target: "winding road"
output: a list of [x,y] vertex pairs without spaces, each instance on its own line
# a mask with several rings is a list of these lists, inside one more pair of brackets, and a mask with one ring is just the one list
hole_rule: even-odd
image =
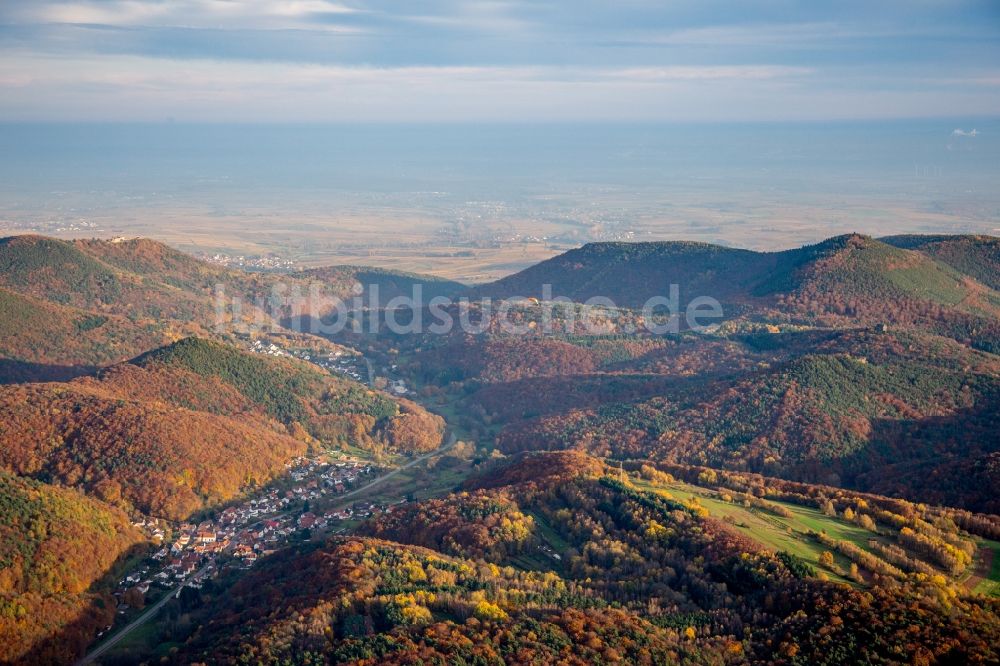
[[[138,617],[113,636],[101,644],[77,662],[78,666],[92,663],[121,642],[125,637],[135,629],[145,623],[158,613],[161,608],[178,595],[182,587],[175,590],[171,590],[158,601],[147,609]],[[192,578],[202,575],[208,570],[211,564],[207,564],[194,574]]]

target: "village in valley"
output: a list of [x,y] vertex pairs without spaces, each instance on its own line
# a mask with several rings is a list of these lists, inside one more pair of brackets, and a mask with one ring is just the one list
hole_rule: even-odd
[[405,396],[411,392],[404,379],[397,377],[398,365],[393,365],[381,367],[382,377],[372,377],[371,362],[364,355],[351,351],[337,350],[327,353],[320,353],[306,349],[286,348],[273,342],[256,339],[249,343],[249,349],[252,353],[296,358],[311,363],[332,373],[346,376],[356,381],[370,383],[376,387],[398,396]]
[[[373,516],[389,512],[407,498],[347,501],[347,496],[375,482],[386,469],[345,453],[330,452],[309,457],[297,457],[286,463],[286,474],[257,492],[190,522],[178,523],[141,515],[132,525],[142,530],[154,547],[141,561],[133,560],[113,592],[117,605],[117,624],[138,625],[148,604],[161,605],[171,598],[179,598],[184,590],[200,591],[207,582],[228,571],[250,569],[258,561],[288,545],[322,535],[342,533]],[[251,353],[295,358],[357,381],[369,380],[379,389],[401,396],[411,392],[404,380],[396,376],[397,365],[381,367],[386,376],[371,380],[371,362],[363,355],[345,348],[322,352],[253,338],[246,343]],[[99,638],[111,631],[111,625],[98,634]]]
[[156,518],[141,518],[132,524],[144,531],[157,548],[139,567],[121,579],[115,592],[120,616],[143,607],[148,599],[173,593],[179,595],[183,587],[199,588],[225,566],[246,568],[294,540],[308,539],[315,532],[336,533],[359,521],[389,510],[389,506],[362,501],[346,505],[336,499],[375,479],[379,470],[369,462],[356,459],[328,459],[324,457],[299,457],[286,464],[287,475],[261,492],[238,503],[229,506],[199,522],[172,524]]

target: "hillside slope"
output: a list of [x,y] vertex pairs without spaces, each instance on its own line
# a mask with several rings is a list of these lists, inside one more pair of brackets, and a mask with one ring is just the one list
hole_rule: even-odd
[[[498,436],[498,445],[505,451],[574,447],[620,458],[649,457],[739,470],[747,469],[795,479],[862,486],[878,491],[900,492],[902,479],[940,467],[936,493],[924,496],[931,486],[917,483],[908,495],[992,512],[999,508],[974,488],[964,488],[952,470],[975,466],[974,461],[1000,451],[996,430],[1000,388],[1000,373],[995,356],[973,351],[945,339],[909,334],[854,333],[801,345],[796,335],[786,336],[802,350],[785,360],[769,361],[760,369],[725,378],[663,386],[658,397],[629,401],[628,393],[598,401],[578,399],[574,408],[527,421],[513,420]],[[495,389],[474,397],[494,413],[505,408],[488,406]],[[776,340],[771,343],[780,348],[790,343]]]
[[[429,451],[441,444],[444,426],[443,421],[412,402],[392,397],[351,380],[334,377],[303,361],[270,357],[248,353],[229,346],[203,339],[189,338],[137,357],[132,363],[148,372],[181,371],[195,374],[206,380],[222,382],[293,431],[300,427],[325,445],[347,444],[375,449],[382,443],[402,451]],[[195,391],[202,398],[209,396],[207,391]]]
[[[419,287],[419,291],[424,303],[437,296],[453,297],[467,290],[466,285],[434,276],[362,266],[341,265],[304,270],[292,274],[295,278],[308,282],[319,282],[346,300],[350,297],[360,296],[367,307],[384,307],[393,299],[398,297],[413,298],[414,286]],[[356,288],[359,284],[361,288],[360,294]]]
[[255,355],[218,343],[190,338],[146,354],[132,361],[71,382],[0,387],[0,409],[8,416],[0,425],[0,465],[16,473],[83,488],[104,500],[154,515],[180,519],[204,506],[225,501],[247,487],[263,483],[283,472],[286,460],[306,452],[308,446],[358,446],[371,449],[432,450],[442,442],[443,422],[413,403],[398,401],[353,382],[332,377],[303,362]]
[[772,299],[782,311],[789,311],[809,321],[826,325],[893,323],[945,335],[987,350],[995,350],[1000,342],[1000,294],[988,287],[921,252],[901,249],[867,237],[854,235],[831,239],[820,244],[785,253],[781,268],[755,289],[756,294]]
[[107,502],[132,508],[148,514],[178,520],[207,505],[228,500],[250,484],[263,483],[283,472],[286,460],[306,452],[307,444],[252,420],[239,420],[158,403],[145,402],[71,382],[67,384],[40,384],[4,387],[0,392],[0,410],[8,416],[0,426],[0,466],[15,473],[79,488]]
[[926,235],[901,235],[881,238],[882,242],[904,249],[917,250],[990,287],[995,290],[1000,290],[1000,237],[959,235],[942,236]]
[[144,279],[142,275],[125,271],[96,258],[71,242],[36,236],[16,236],[0,239],[0,287],[52,302],[101,313],[130,317],[137,321],[166,319],[210,325],[214,315],[210,302],[202,295],[189,292],[157,279]]
[[142,540],[142,535],[131,526],[123,513],[70,489],[55,487],[22,478],[0,471],[0,662],[47,663],[66,663],[79,656],[97,630],[110,624],[114,615],[114,600],[93,587],[120,556]]
[[[1000,629],[996,603],[951,592],[947,581],[912,578],[873,555],[861,560],[890,574],[884,583],[876,576],[851,586],[824,581],[800,558],[747,537],[695,501],[674,498],[665,486],[689,488],[654,470],[649,473],[657,481],[628,480],[586,457],[544,454],[521,459],[480,488],[400,508],[363,526],[366,537],[341,537],[287,551],[268,560],[219,598],[206,598],[199,630],[170,636],[186,645],[174,663],[193,660],[228,664],[291,659],[354,664],[471,663],[781,663],[896,663],[900,654],[920,653],[930,659],[993,660]],[[851,529],[842,521],[819,520],[838,534]],[[494,485],[502,477],[516,485]]]
[[595,296],[608,297],[621,307],[641,307],[651,297],[668,295],[670,284],[679,284],[683,304],[695,296],[710,295],[725,303],[734,303],[744,298],[746,286],[762,280],[777,261],[777,256],[701,243],[683,242],[650,242],[646,243],[591,243],[530,267],[516,274],[474,289],[477,295],[497,298],[526,297],[542,298],[545,284],[551,287],[550,297],[562,296],[579,302]]
[[[280,322],[297,326],[296,316],[324,316],[335,298],[352,299],[356,284],[362,285],[366,304],[376,291],[382,303],[398,295],[410,295],[413,284],[423,285],[424,297],[457,293],[464,285],[430,277],[362,267],[333,267],[290,274],[254,273],[222,267],[192,257],[163,244],[148,239],[67,241],[31,235],[0,238],[0,314],[4,314],[5,344],[0,353],[9,368],[0,363],[0,380],[5,372],[12,380],[45,378],[44,369],[24,364],[99,365],[120,361],[186,335],[227,337],[231,333],[252,331],[301,338],[311,345],[323,342],[304,329],[286,330]],[[81,334],[81,340],[70,340],[74,322]],[[45,333],[51,329],[53,338],[45,341]]]
[[817,244],[780,252],[764,253],[687,242],[623,243],[594,243],[568,252],[509,277],[475,289],[476,294],[495,298],[542,297],[545,284],[551,286],[550,297],[567,297],[578,302],[600,296],[626,308],[642,307],[652,297],[668,297],[670,284],[678,284],[682,311],[693,297],[706,296],[721,302],[725,318],[759,319],[830,326],[888,323],[919,327],[991,350],[1000,346],[1000,295],[995,289],[995,248],[986,240],[962,239],[974,248],[960,255],[931,244],[899,243],[916,249],[907,249],[856,234],[832,238]]
[[143,351],[169,342],[171,334],[169,328],[150,324],[143,325],[121,316],[97,314],[0,289],[0,360],[0,383],[43,379],[62,379],[87,372],[90,368],[128,359]]

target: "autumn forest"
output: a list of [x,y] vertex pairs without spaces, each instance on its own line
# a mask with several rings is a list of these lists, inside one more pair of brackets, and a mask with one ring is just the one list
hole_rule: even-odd
[[[471,285],[396,271],[345,266],[290,271],[253,271],[207,262],[148,239],[67,240],[25,235],[0,242],[0,664],[202,664],[992,664],[1000,658],[1000,240],[992,236],[869,236],[850,234],[792,250],[761,252],[690,242],[590,243],[493,282]],[[655,329],[673,313],[643,309],[674,283],[681,306],[710,295],[722,309],[710,328]],[[437,315],[471,316],[480,329],[398,332],[375,324],[428,317],[436,311],[404,301],[417,285],[448,302]],[[315,326],[333,316],[289,298],[319,286],[329,299],[363,299],[366,306],[343,328]],[[219,290],[246,306],[219,312]],[[512,327],[487,318],[500,304]]]

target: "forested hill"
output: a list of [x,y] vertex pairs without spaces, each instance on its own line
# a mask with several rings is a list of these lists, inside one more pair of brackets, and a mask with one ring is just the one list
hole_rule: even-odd
[[717,294],[717,298],[729,301],[745,297],[749,287],[762,281],[777,264],[778,256],[701,243],[685,242],[646,242],[642,243],[590,243],[530,267],[518,273],[479,287],[475,290],[478,295],[506,298],[514,296],[541,298],[543,285],[551,285],[552,295],[583,301],[595,296],[608,297],[623,307],[641,307],[650,297],[667,295],[670,283],[681,284],[683,298],[688,299],[697,294]]
[[998,240],[992,237],[930,238],[925,242],[913,237],[879,240],[860,235],[839,236],[810,246],[779,252],[755,252],[699,243],[677,242],[626,243],[593,243],[563,254],[508,277],[476,289],[476,294],[498,298],[543,297],[543,285],[551,285],[551,295],[583,301],[593,297],[609,298],[619,306],[640,307],[653,296],[668,296],[670,284],[678,284],[682,306],[697,296],[709,296],[721,302],[728,318],[758,315],[823,324],[884,322],[921,326],[992,350],[1000,339],[1000,295],[996,290]]
[[[468,290],[464,284],[435,276],[363,266],[342,265],[304,270],[294,273],[293,277],[309,282],[317,281],[347,296],[360,296],[365,306],[384,307],[393,299],[398,297],[413,298],[414,287],[419,287],[420,296],[425,302],[437,296],[453,297]],[[361,293],[356,293],[355,285],[361,285]]]
[[221,382],[294,432],[302,430],[325,446],[348,444],[365,448],[387,447],[406,452],[426,452],[440,445],[444,428],[443,420],[410,401],[372,389],[354,380],[334,376],[312,364],[297,359],[265,356],[246,352],[230,346],[204,339],[189,338],[166,347],[152,351],[137,358],[131,363],[150,373],[192,373],[210,382]]
[[61,304],[0,288],[0,381],[11,382],[34,380],[64,379],[91,372],[97,367],[129,358],[139,351],[170,343],[171,335],[167,327],[141,323],[122,315],[106,314]]
[[[249,325],[263,327],[263,331],[305,340],[308,345],[322,344],[324,340],[282,328],[281,322],[303,314],[303,308],[330,308],[332,299],[352,299],[359,284],[366,304],[377,290],[383,303],[398,295],[411,295],[413,284],[423,285],[426,298],[458,292],[462,285],[433,277],[360,267],[334,267],[287,274],[244,272],[203,261],[149,239],[68,241],[32,235],[0,238],[0,382],[59,379],[87,373],[95,367],[125,360],[152,349],[190,335],[223,337],[216,324],[229,323],[222,334],[248,330]],[[325,298],[315,303],[298,304],[275,299],[274,295],[301,294],[306,297],[317,287]],[[221,323],[216,297],[221,292],[226,300]],[[241,303],[237,312],[228,307],[234,299]],[[266,304],[265,312],[256,306]]]
[[759,252],[709,244],[680,241],[624,243],[590,243],[478,288],[484,295],[540,297],[543,284],[552,285],[552,294],[582,301],[593,296],[607,296],[624,306],[638,306],[651,296],[664,295],[665,284],[678,283],[684,296],[713,295],[722,299],[745,300],[776,293],[788,294],[819,280],[847,288],[852,294],[869,285],[864,280],[877,280],[883,289],[944,299],[948,289],[957,289],[963,277],[973,278],[990,287],[1000,266],[1000,238],[984,236],[900,236],[881,239],[856,234],[834,237],[813,245],[778,252]]
[[190,338],[103,371],[96,377],[83,377],[70,382],[0,387],[0,404],[6,417],[0,425],[0,464],[16,473],[78,486],[107,501],[155,515],[179,519],[206,505],[228,500],[248,484],[262,484],[282,472],[286,461],[312,447],[354,446],[374,450],[429,451],[442,443],[443,421],[413,403],[392,398],[352,381],[335,378],[304,362],[256,355],[215,342]]
[[[118,261],[122,266],[104,261],[106,254],[95,249],[114,247],[112,242],[72,242],[37,236],[16,236],[0,240],[0,286],[9,290],[51,302],[104,313],[129,317],[137,321],[166,319],[210,325],[213,314],[208,294],[176,286],[176,276],[170,273],[134,272],[130,268],[148,269],[147,265],[134,262]],[[189,265],[197,266],[202,263],[191,259]],[[157,248],[167,249],[159,244],[152,244]]]
[[997,471],[1000,357],[940,336],[904,328],[787,328],[757,323],[755,327],[710,335],[561,337],[515,336],[456,341],[414,355],[413,375],[445,386],[459,395],[469,426],[489,434],[504,452],[576,448],[621,459],[640,456],[740,470],[751,470],[794,479],[843,484],[909,498],[996,512]]

